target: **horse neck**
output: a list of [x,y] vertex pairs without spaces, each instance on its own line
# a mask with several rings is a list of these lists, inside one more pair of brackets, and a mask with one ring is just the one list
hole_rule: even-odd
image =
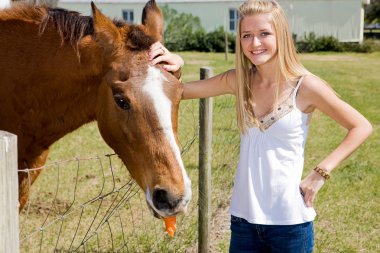
[[[21,46],[23,50],[11,56],[15,59],[23,59],[23,62],[15,62],[14,66],[18,66],[16,77],[12,77],[15,85],[14,90],[17,95],[15,99],[18,106],[15,110],[22,126],[18,131],[22,133],[21,138],[27,153],[45,149],[63,136],[85,124],[96,119],[97,94],[102,80],[102,69],[99,49],[90,36],[84,37],[79,44],[78,51],[75,51],[71,45],[63,44],[55,31],[47,31],[41,37]],[[29,46],[32,48],[24,48]]]
[[43,117],[51,121],[46,125],[51,125],[52,139],[47,141],[52,143],[68,133],[78,128],[83,125],[96,119],[96,112],[98,93],[102,80],[102,73],[101,58],[99,50],[95,43],[90,36],[86,36],[79,44],[78,51],[74,51],[72,47],[68,45],[63,46],[57,53],[57,59],[64,59],[62,60],[53,60],[47,63],[50,67],[43,71],[48,78],[49,82],[38,84],[41,88],[38,93],[41,99],[46,101],[46,105],[49,109],[44,112],[47,115]]

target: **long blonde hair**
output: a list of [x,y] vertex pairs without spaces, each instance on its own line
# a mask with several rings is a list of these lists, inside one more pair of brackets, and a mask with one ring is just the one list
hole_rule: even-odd
[[253,82],[253,72],[256,68],[253,64],[244,54],[241,45],[241,21],[247,16],[265,13],[271,15],[272,20],[276,35],[277,41],[277,54],[276,58],[277,66],[275,70],[276,81],[275,104],[278,104],[279,90],[279,83],[282,81],[288,82],[298,80],[300,77],[309,73],[303,66],[298,58],[286,16],[280,5],[275,0],[248,0],[239,7],[239,19],[238,28],[236,36],[236,59],[237,89],[236,95],[237,95],[236,105],[238,126],[241,132],[245,133],[249,127],[258,126],[258,120],[253,111],[253,95],[251,86]]

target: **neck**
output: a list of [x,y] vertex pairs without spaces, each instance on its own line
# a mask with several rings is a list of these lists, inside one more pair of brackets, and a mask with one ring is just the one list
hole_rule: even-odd
[[278,81],[276,75],[276,65],[274,59],[262,65],[256,66],[255,79],[257,84],[266,86],[269,85],[273,85]]
[[[16,59],[23,59],[22,63],[13,65],[18,67],[11,68],[0,67],[5,70],[0,83],[10,83],[13,90],[10,96],[9,91],[0,88],[0,93],[7,92],[0,97],[8,97],[3,102],[7,108],[0,111],[0,118],[9,118],[9,122],[0,122],[0,128],[15,133],[19,136],[20,158],[27,157],[32,157],[48,149],[50,145],[65,135],[85,124],[96,119],[96,112],[97,94],[102,78],[101,56],[98,48],[90,36],[83,38],[79,46],[80,59],[70,45],[61,45],[60,37],[55,41],[50,41],[51,45],[42,45],[49,35],[45,32],[41,39],[34,43],[29,43],[31,48],[22,52],[11,52],[5,53],[5,57],[10,59],[10,63]],[[5,60],[1,62],[9,62]]]
[[[102,79],[100,56],[98,49],[93,41],[87,36],[80,45],[79,52],[79,58],[71,48],[66,49],[70,52],[65,53],[69,56],[64,64],[60,60],[60,71],[54,74],[54,80],[48,84],[42,87],[46,108],[48,108],[39,120],[48,122],[43,134],[40,138],[46,138],[47,145],[50,145],[68,133],[78,128],[83,125],[96,119],[96,107],[99,87],[101,83]],[[35,105],[38,110],[42,110],[43,104]],[[51,138],[44,137],[48,131]],[[48,76],[52,74],[47,73]]]

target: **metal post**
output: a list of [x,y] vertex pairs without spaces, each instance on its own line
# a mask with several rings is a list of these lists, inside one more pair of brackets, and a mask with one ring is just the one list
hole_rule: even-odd
[[[213,100],[212,98],[207,98],[205,99],[200,99],[199,112],[199,189],[198,230],[199,233],[198,238],[198,252],[205,253],[209,251],[209,238],[211,214],[211,156],[212,150],[211,146],[212,140],[212,122]],[[206,79],[213,76],[213,70],[210,68],[200,68],[200,79]]]

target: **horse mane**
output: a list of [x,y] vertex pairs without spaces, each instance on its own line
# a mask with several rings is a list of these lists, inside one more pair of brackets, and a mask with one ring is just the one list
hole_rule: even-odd
[[[31,22],[39,24],[39,35],[43,34],[49,24],[53,23],[63,42],[69,42],[77,51],[78,45],[82,38],[88,35],[94,36],[94,23],[92,17],[82,15],[78,12],[60,8],[50,8],[46,6],[33,6],[29,4],[17,4],[12,8],[6,9],[0,12],[0,21],[5,20],[22,20],[27,22]],[[147,50],[155,41],[151,36],[147,35],[139,25],[130,25],[126,22],[122,20],[115,20],[113,22],[117,28],[121,28],[125,26],[129,27],[127,34],[126,32],[125,41],[126,45],[133,50]]]
[[54,24],[62,40],[70,43],[73,47],[77,48],[79,41],[84,37],[88,35],[94,35],[94,30],[93,19],[88,16],[82,16],[79,12],[66,10],[61,8],[47,8],[47,13],[43,18],[40,24],[40,35],[44,32],[48,24],[51,22]]

